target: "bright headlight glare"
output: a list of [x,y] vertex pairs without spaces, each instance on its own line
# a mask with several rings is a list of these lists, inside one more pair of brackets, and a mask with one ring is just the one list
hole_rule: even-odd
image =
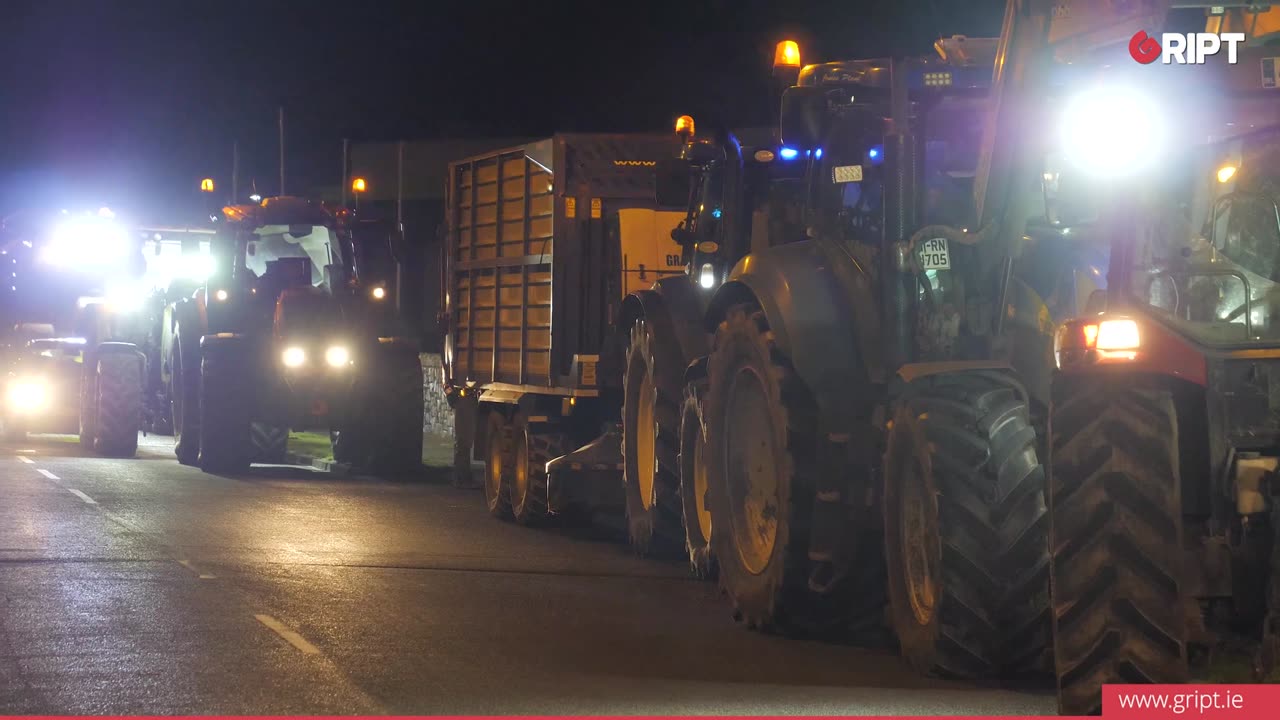
[[108,286],[105,299],[109,307],[118,312],[134,312],[140,310],[146,302],[147,294],[147,288],[140,283],[122,284]]
[[1099,87],[1083,92],[1069,100],[1062,114],[1061,134],[1064,156],[1073,166],[1090,175],[1104,177],[1119,177],[1130,176],[1147,168],[1154,158],[1159,156],[1166,130],[1160,106],[1156,102],[1131,88]]
[[10,384],[7,391],[7,401],[10,408],[16,412],[38,412],[48,406],[48,390],[46,384],[40,379],[17,379]]
[[702,288],[709,289],[715,285],[715,274],[713,265],[708,263],[701,266],[699,282]]
[[1139,329],[1136,322],[1130,319],[1116,319],[1112,320],[1104,320],[1098,325],[1096,339],[1096,348],[1101,351],[1126,351],[1139,349],[1141,345]]
[[306,354],[304,349],[300,347],[288,347],[283,352],[281,358],[283,363],[286,367],[293,368],[301,367],[306,361]]
[[342,367],[350,364],[350,354],[347,348],[343,346],[330,346],[325,353],[325,359],[327,364],[332,367]]
[[110,221],[99,218],[70,220],[56,227],[51,234],[48,244],[42,250],[40,256],[44,262],[57,265],[90,267],[124,260],[129,253],[130,243],[128,234],[124,228]]
[[215,292],[215,296],[216,300],[221,301],[226,301],[228,298],[228,291],[224,289],[220,289]]
[[385,288],[379,286],[372,289],[371,296],[376,300],[383,300],[386,296],[386,292]]

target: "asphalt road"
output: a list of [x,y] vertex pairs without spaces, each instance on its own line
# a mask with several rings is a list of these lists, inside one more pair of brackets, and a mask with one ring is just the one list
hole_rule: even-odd
[[428,478],[411,481],[341,478],[295,467],[255,467],[251,476],[232,480],[177,465],[166,439],[146,438],[137,460],[88,458],[68,438],[37,438],[0,448],[0,713],[12,714],[496,714],[500,713],[963,714],[1051,714],[1052,696],[989,690],[918,678],[890,651],[790,640],[752,633],[735,624],[713,585],[688,579],[681,568],[635,558],[605,530],[527,530],[487,518],[479,493],[459,491]]

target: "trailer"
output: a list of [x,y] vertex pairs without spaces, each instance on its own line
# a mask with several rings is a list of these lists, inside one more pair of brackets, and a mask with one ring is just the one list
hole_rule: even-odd
[[490,514],[528,524],[573,507],[622,508],[621,443],[618,431],[625,338],[617,329],[624,297],[662,278],[686,272],[680,246],[670,235],[685,215],[683,207],[662,208],[657,203],[655,179],[678,150],[677,139],[666,135],[561,134],[544,140],[472,157],[450,164],[446,203],[445,321],[444,386],[455,411],[459,469],[467,473],[473,453],[485,458],[485,495]]

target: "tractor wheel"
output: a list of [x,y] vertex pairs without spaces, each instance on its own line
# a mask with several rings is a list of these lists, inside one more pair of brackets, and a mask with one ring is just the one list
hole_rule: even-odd
[[79,416],[78,420],[79,430],[78,439],[81,447],[92,452],[94,448],[94,439],[96,435],[97,410],[96,405],[98,399],[96,366],[83,369],[81,374]]
[[490,411],[486,421],[486,447],[484,477],[484,490],[487,508],[491,516],[501,519],[508,520],[512,518],[512,511],[510,495],[512,454],[511,450],[512,428],[500,412]]
[[680,429],[679,382],[670,376],[684,368],[663,367],[656,355],[659,351],[652,326],[642,318],[633,324],[625,367],[623,421],[624,495],[629,538],[632,548],[642,556],[677,557],[684,543],[684,533],[682,528],[678,454]]
[[142,358],[134,353],[107,353],[99,356],[96,365],[96,393],[93,444],[94,453],[109,457],[133,457],[136,453],[142,413],[142,379],[143,375]]
[[711,579],[715,574],[715,562],[711,547],[712,517],[708,502],[708,472],[706,452],[706,429],[703,419],[700,387],[691,383],[685,391],[681,414],[679,466],[680,472],[680,496],[685,546],[692,574],[699,579]]
[[178,460],[182,465],[196,466],[198,461],[200,449],[200,360],[197,346],[188,350],[186,337],[179,333],[174,339],[170,359],[171,367],[169,396],[171,400],[175,451]]
[[912,385],[894,411],[885,460],[885,554],[889,579],[890,619],[904,656],[919,672],[974,679],[1021,673],[1038,665],[1049,644],[1047,513],[1044,493],[1045,475],[1036,453],[1036,438],[1023,392],[1012,380],[997,372],[931,376]]
[[250,423],[250,441],[252,445],[252,461],[267,464],[281,464],[285,462],[289,435],[289,428],[285,426],[279,426],[257,421]]
[[549,514],[548,505],[548,478],[545,467],[547,462],[564,454],[565,439],[564,435],[549,428],[542,429],[528,423],[524,414],[517,414],[513,430],[510,499],[512,515],[517,522],[523,525],[534,525],[546,520]]
[[235,343],[208,345],[203,350],[199,392],[200,430],[200,446],[199,465],[204,472],[232,474],[245,472],[251,461],[249,396],[245,387],[248,375],[243,349]]
[[1055,385],[1051,430],[1051,522],[1054,641],[1059,703],[1064,715],[1100,714],[1103,683],[1182,683],[1188,680],[1186,597],[1180,582],[1182,564],[1180,478],[1176,408],[1170,390],[1129,377],[1094,378]]
[[423,392],[423,374],[419,356],[415,353],[400,352],[386,356],[379,365],[379,376],[370,396],[366,398],[366,426],[372,429],[367,456],[362,464],[376,474],[404,474],[417,472],[422,468],[424,399]]
[[764,314],[753,304],[732,307],[718,329],[708,366],[710,381],[704,409],[707,431],[704,456],[707,460],[713,552],[717,562],[720,584],[735,605],[735,615],[750,627],[810,635],[841,632],[860,603],[846,596],[863,592],[843,577],[828,584],[821,593],[810,591],[809,579],[813,569],[808,557],[819,444],[816,422],[817,412],[811,396],[777,347]]

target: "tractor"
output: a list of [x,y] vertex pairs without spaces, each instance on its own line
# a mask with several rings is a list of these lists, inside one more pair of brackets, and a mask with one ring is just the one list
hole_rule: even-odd
[[81,444],[97,454],[114,457],[131,457],[136,453],[142,410],[145,357],[139,348],[145,335],[142,309],[149,297],[143,278],[144,260],[136,234],[107,207],[93,213],[22,212],[4,219],[2,248],[11,275],[4,309],[5,339],[5,435],[13,439],[29,432],[78,432]]
[[[1231,65],[1221,56],[1202,67],[1147,68],[1115,81],[1108,105],[1131,109],[1127,125],[1141,130],[1142,141],[1106,158],[1115,178],[1089,178],[1097,193],[1079,192],[1067,219],[1083,220],[1108,239],[1112,253],[1105,290],[1097,291],[1087,312],[1058,329],[1050,424],[1050,527],[1055,659],[1061,711],[1072,716],[1103,711],[1103,684],[1186,682],[1206,668],[1205,662],[1224,648],[1258,648],[1252,665],[1263,679],[1280,665],[1280,316],[1280,99],[1276,95],[1277,11],[1231,8],[1235,28],[1270,27],[1270,39],[1250,36]],[[1079,109],[1079,130],[1098,103]],[[1062,171],[1089,174],[1100,168],[1087,166]]]
[[422,444],[422,375],[416,340],[410,337],[381,285],[369,287],[356,270],[357,244],[364,241],[353,229],[353,215],[302,198],[282,197],[223,208],[212,243],[215,271],[193,296],[175,304],[164,328],[163,351],[167,361],[178,460],[209,472],[242,473],[251,462],[283,462],[289,427],[329,427],[335,458],[376,472],[406,472],[420,467]]

